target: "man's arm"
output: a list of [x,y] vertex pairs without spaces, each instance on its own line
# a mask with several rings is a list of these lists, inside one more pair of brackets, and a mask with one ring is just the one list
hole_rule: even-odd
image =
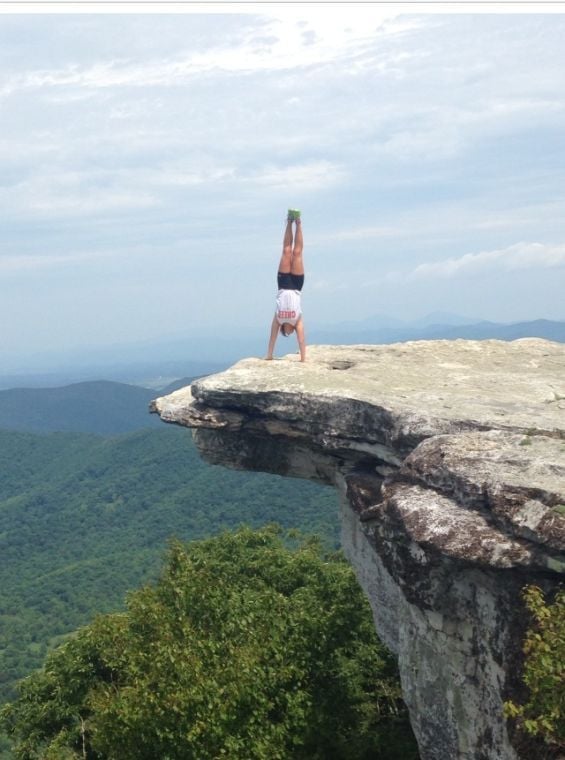
[[301,316],[296,325],[295,329],[301,357],[301,362],[306,362],[306,348],[304,328],[302,317]]
[[265,358],[267,360],[273,360],[273,353],[275,345],[279,330],[279,324],[275,315],[272,322],[269,342],[267,354]]

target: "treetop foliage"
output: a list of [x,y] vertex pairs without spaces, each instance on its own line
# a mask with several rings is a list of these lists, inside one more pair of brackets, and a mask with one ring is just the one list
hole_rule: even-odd
[[16,740],[15,752],[18,760],[81,758],[89,760],[210,760],[224,757],[233,760],[361,760],[375,757],[407,760],[418,757],[403,705],[394,660],[376,640],[370,610],[348,565],[339,554],[326,551],[319,541],[282,533],[276,526],[254,531],[248,528],[189,543],[172,542],[160,581],[129,594],[126,612],[101,616],[49,655],[44,668],[21,683],[19,699],[2,710],[2,723]]

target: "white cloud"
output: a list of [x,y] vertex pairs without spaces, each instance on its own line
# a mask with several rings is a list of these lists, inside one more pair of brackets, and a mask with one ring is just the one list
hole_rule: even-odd
[[12,216],[27,215],[79,215],[108,212],[127,209],[145,209],[157,205],[159,201],[153,194],[132,183],[130,187],[120,186],[105,186],[97,172],[58,171],[30,177],[0,191],[0,202],[4,214],[8,213]]
[[405,235],[407,230],[390,226],[360,226],[352,228],[332,231],[326,234],[317,234],[312,238],[312,242],[319,244],[326,242],[353,241],[360,241],[376,239],[389,238]]
[[346,177],[346,173],[342,167],[329,161],[312,161],[308,163],[283,167],[277,166],[267,166],[250,179],[260,185],[264,185],[273,188],[291,189],[296,193],[300,194],[306,191],[319,190],[338,184]]
[[513,204],[511,209],[497,210],[490,212],[486,212],[479,218],[473,213],[471,218],[458,217],[455,222],[460,228],[464,227],[472,231],[476,230],[485,231],[505,229],[510,232],[520,227],[530,226],[534,229],[544,228],[547,230],[552,221],[561,220],[564,212],[564,205],[562,200],[553,198],[545,202],[532,204]]
[[411,279],[450,278],[461,276],[499,272],[558,267],[565,266],[565,244],[551,245],[539,243],[531,243],[521,242],[506,248],[464,255],[458,258],[451,258],[440,261],[422,263],[406,275]]
[[207,73],[244,73],[289,70],[332,62],[357,54],[367,45],[371,46],[376,32],[381,28],[383,34],[395,35],[416,26],[415,22],[384,25],[387,20],[393,19],[398,13],[370,8],[356,8],[354,12],[349,9],[337,8],[328,13],[325,9],[315,8],[300,9],[292,6],[292,10],[280,8],[262,14],[260,23],[248,27],[236,41],[182,54],[173,59],[157,58],[140,64],[125,58],[117,58],[87,66],[71,63],[62,68],[33,70],[7,78],[0,85],[0,96],[8,96],[21,90],[51,88],[66,88],[67,92],[62,97],[69,99],[77,97],[69,88],[81,88],[142,87],[179,85],[194,77]]
[[351,287],[349,283],[346,282],[342,279],[333,281],[326,278],[315,278],[309,286],[314,293],[318,293],[324,295],[330,295],[336,293],[348,291]]
[[56,254],[28,254],[16,256],[14,255],[0,255],[0,273],[7,274],[22,272],[28,272],[49,269],[56,267],[75,265],[91,260],[101,258],[107,258],[115,256],[113,251],[95,251],[91,252],[84,252],[64,255]]

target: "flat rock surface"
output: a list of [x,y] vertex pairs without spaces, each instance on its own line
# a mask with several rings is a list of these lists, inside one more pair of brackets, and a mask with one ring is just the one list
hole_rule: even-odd
[[[445,554],[496,566],[528,564],[564,571],[565,535],[565,345],[538,339],[522,339],[515,341],[423,341],[391,345],[310,347],[308,361],[302,364],[294,354],[275,361],[246,358],[224,372],[196,381],[192,386],[155,401],[154,406],[164,420],[198,428],[235,431],[236,439],[202,439],[198,446],[219,451],[229,464],[294,474],[298,467],[292,454],[299,441],[342,464],[344,452],[355,452],[357,465],[367,463],[367,458],[389,465],[388,490],[415,542],[434,545]],[[282,449],[266,454],[268,441],[287,441],[283,462]],[[383,471],[376,464],[372,474]]]
[[[244,359],[226,371],[197,381],[191,388],[194,399],[211,408],[248,409],[250,404],[260,411],[263,397],[277,395],[282,403],[281,416],[286,414],[285,398],[290,397],[295,405],[297,398],[351,399],[384,409],[417,431],[418,425],[424,428],[425,436],[459,429],[448,423],[462,423],[464,427],[526,431],[530,428],[556,435],[565,430],[565,345],[538,339],[522,339],[511,342],[497,341],[417,341],[390,345],[312,346],[308,348],[308,362],[300,363],[296,354],[268,362],[261,359]],[[154,401],[155,410],[165,419],[181,422],[182,409],[193,401],[188,388]],[[265,401],[273,410],[272,397]]]

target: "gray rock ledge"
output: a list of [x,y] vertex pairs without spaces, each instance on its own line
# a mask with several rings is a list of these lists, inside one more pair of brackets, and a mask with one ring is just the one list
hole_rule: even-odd
[[521,644],[527,620],[519,593],[525,584],[535,583],[551,594],[565,574],[565,345],[538,339],[512,341],[423,341],[381,346],[312,346],[304,364],[294,354],[272,362],[247,358],[227,370],[153,402],[151,408],[165,421],[191,427],[202,456],[213,463],[310,479],[335,486],[341,494],[342,543],[370,602],[379,634],[398,657],[404,695],[423,760],[509,760],[531,757],[532,747],[525,754],[514,728],[503,719],[502,703],[510,697],[521,696]]

